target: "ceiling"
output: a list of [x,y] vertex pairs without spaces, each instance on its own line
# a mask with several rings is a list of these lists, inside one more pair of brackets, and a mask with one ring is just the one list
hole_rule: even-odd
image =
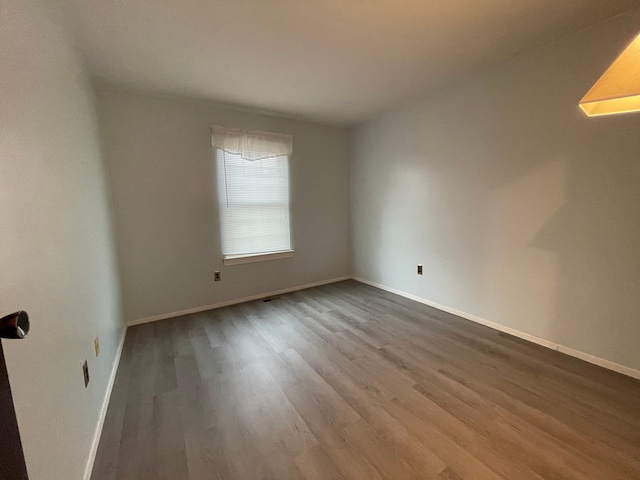
[[291,116],[344,125],[355,124],[452,80],[622,12],[638,4],[636,0],[164,0],[62,0],[65,17],[92,73],[98,81],[156,94],[204,99],[277,112]]

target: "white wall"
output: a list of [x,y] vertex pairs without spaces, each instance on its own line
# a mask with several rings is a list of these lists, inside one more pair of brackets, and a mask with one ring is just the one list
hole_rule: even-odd
[[[343,276],[350,274],[349,130],[341,129],[206,104],[107,91],[99,95],[99,114],[106,152],[106,162],[113,194],[116,232],[126,320],[136,320]],[[290,163],[292,242],[295,253],[293,258],[227,267],[223,267],[210,128],[215,125],[293,134],[294,150]],[[213,270],[221,270],[222,282],[213,282]]]
[[[83,478],[117,348],[123,331],[116,277],[116,264],[110,234],[110,224],[92,94],[80,65],[60,26],[56,12],[50,10],[52,3],[21,0],[4,0],[0,9],[0,172],[0,315],[24,308],[32,319],[32,331],[24,341],[3,341],[30,480],[78,480]],[[89,361],[91,380],[88,389],[84,388],[81,364],[85,359]],[[93,352],[94,335],[100,336],[102,352],[98,359]]]
[[[355,275],[414,295],[639,370],[640,364],[640,114],[588,119],[576,107],[579,100],[638,31],[640,9],[521,56],[443,90],[433,96],[391,112],[356,129],[352,173],[353,262]],[[424,276],[415,275],[418,262],[424,265]]]

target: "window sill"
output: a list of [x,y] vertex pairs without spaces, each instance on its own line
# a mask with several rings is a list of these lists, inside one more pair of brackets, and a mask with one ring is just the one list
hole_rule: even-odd
[[261,254],[232,255],[225,256],[223,259],[224,266],[228,266],[259,262],[275,260],[286,258],[291,258],[294,254],[294,250],[287,250],[283,251],[273,252]]

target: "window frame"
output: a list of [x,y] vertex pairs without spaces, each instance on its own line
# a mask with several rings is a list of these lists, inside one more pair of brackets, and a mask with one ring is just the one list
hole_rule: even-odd
[[230,255],[223,255],[223,262],[224,266],[229,266],[261,262],[294,257],[294,249],[286,250],[265,253]]
[[[294,256],[292,232],[291,207],[291,178],[290,165],[291,155],[282,155],[286,157],[286,166],[288,174],[287,180],[288,198],[288,211],[289,249],[264,252],[259,252],[236,254],[224,254],[222,248],[224,244],[222,222],[222,207],[219,190],[221,187],[220,178],[216,179],[218,193],[217,198],[222,256],[224,266],[229,266],[246,264],[290,258]],[[223,161],[224,156],[227,152],[223,149],[219,147],[213,146],[214,159],[216,163],[216,176],[218,177],[220,167],[219,162]]]

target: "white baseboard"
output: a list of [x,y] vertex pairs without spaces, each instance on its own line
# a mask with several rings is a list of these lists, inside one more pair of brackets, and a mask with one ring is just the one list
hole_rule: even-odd
[[420,297],[358,277],[354,276],[351,278],[357,281],[401,296],[474,322],[534,343],[546,347],[613,371],[638,379],[640,379],[640,371],[584,352],[579,351],[539,337],[505,326],[459,310],[442,305]]
[[283,289],[254,295],[220,302],[213,304],[193,308],[134,320],[127,322],[127,326],[132,326],[152,322],[168,319],[223,307],[283,294],[314,287],[347,280],[352,278],[351,275],[335,278]]
[[95,431],[88,460],[86,466],[84,476],[84,480],[90,480],[102,432],[111,395],[115,381],[116,375],[120,361],[126,335],[127,328],[125,327],[118,345],[113,363],[108,381],[107,387],[101,408],[99,420]]

